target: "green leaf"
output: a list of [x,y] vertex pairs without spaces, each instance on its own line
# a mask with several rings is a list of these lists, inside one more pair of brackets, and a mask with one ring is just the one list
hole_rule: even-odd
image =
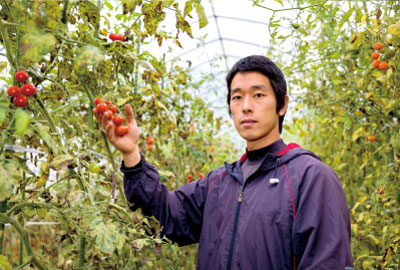
[[15,112],[15,120],[16,134],[20,136],[22,136],[28,128],[32,118],[31,117],[29,113],[24,110],[20,108],[18,108]]
[[123,244],[125,240],[125,236],[120,234],[116,225],[112,223],[108,223],[107,225],[103,222],[101,218],[96,218],[90,223],[92,230],[91,235],[96,238],[96,244],[102,252],[107,253],[112,253],[116,249],[122,248]]
[[104,3],[105,7],[106,6],[111,10],[113,10],[113,8],[112,4],[108,1],[107,1],[105,2]]
[[339,29],[341,29],[344,24],[344,23],[348,22],[349,19],[353,12],[353,9],[352,8],[346,12],[343,17],[339,26]]
[[4,123],[6,121],[7,115],[7,108],[5,107],[0,107],[0,124]]
[[100,24],[100,12],[96,4],[92,3],[91,1],[83,0],[78,2],[79,10],[83,16],[84,20],[92,24],[97,29],[99,28]]
[[194,5],[193,1],[188,1],[185,3],[184,12],[184,16],[185,16],[189,15],[193,8],[193,3]]
[[21,179],[21,170],[20,170],[18,162],[17,161],[8,159],[3,162],[0,163],[0,201],[2,201],[9,197],[12,194],[13,188]]
[[203,6],[202,6],[200,1],[198,2],[196,2],[196,11],[199,17],[199,27],[201,28],[205,27],[208,23],[207,17],[206,17]]
[[57,171],[67,167],[67,166],[71,165],[73,161],[73,157],[69,155],[59,155],[54,158],[50,164],[50,168]]
[[352,135],[352,141],[356,141],[361,135],[362,134],[364,133],[364,128],[362,127],[358,128]]
[[36,132],[39,136],[54,153],[58,153],[58,151],[56,143],[48,132],[49,132],[49,127],[44,125],[36,125],[34,128]]

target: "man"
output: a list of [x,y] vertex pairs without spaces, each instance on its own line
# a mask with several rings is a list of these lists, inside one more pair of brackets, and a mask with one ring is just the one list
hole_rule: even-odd
[[125,176],[124,183],[127,199],[143,209],[146,214],[155,216],[164,228],[163,234],[180,245],[184,245],[199,242],[198,269],[341,269],[354,269],[350,248],[350,220],[346,199],[340,182],[334,171],[321,162],[313,153],[302,149],[296,144],[286,145],[280,138],[284,116],[289,102],[284,76],[280,69],[268,58],[261,56],[249,56],[238,61],[227,74],[228,98],[229,111],[239,135],[247,141],[246,153],[237,161],[212,171],[203,179],[185,185],[170,193],[159,181],[159,175],[155,167],[147,162],[138,149],[138,130],[131,107],[127,104],[125,111],[130,128],[128,135],[120,137],[114,135],[114,125],[103,116],[102,122],[109,140],[123,153],[123,161],[121,169]]

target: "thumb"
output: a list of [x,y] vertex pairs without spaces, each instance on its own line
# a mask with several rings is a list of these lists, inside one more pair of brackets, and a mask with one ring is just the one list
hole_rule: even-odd
[[124,110],[125,108],[125,113],[126,119],[129,125],[130,124],[137,125],[134,116],[132,108],[129,104],[126,104]]

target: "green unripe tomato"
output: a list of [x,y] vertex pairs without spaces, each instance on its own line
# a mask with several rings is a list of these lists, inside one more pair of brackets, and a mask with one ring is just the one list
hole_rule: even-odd
[[92,162],[90,163],[88,168],[91,173],[98,173],[100,171],[100,167],[96,162]]

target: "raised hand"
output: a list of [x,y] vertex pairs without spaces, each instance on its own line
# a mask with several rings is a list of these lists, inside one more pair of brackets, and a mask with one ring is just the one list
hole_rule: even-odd
[[140,157],[138,144],[139,136],[139,129],[135,120],[131,106],[128,104],[126,104],[124,110],[125,108],[125,115],[129,129],[128,133],[122,136],[118,136],[115,131],[116,127],[112,120],[109,120],[106,113],[102,114],[98,113],[97,108],[93,108],[93,112],[96,118],[100,121],[102,125],[106,135],[109,140],[116,148],[122,152],[124,161],[126,166],[132,166],[136,164],[140,161]]

